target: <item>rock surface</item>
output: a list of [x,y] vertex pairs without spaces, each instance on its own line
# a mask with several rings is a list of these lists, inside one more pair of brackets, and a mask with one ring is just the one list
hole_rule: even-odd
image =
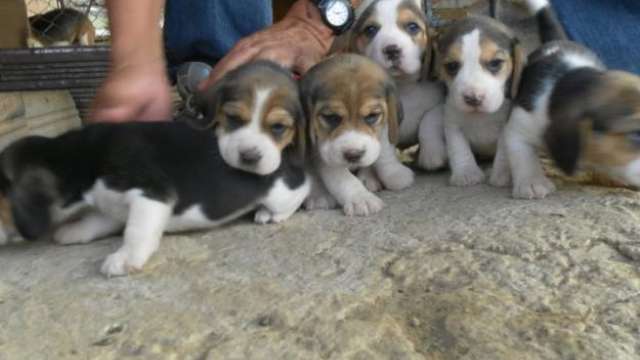
[[639,359],[640,355],[640,194],[628,190],[561,184],[561,191],[542,201],[511,200],[508,189],[495,189],[485,185],[464,189],[448,187],[446,174],[421,176],[412,190],[382,194],[387,206],[382,213],[368,218],[347,218],[338,211],[301,212],[282,225],[259,226],[245,221],[206,233],[166,237],[156,255],[142,273],[123,278],[106,279],[97,272],[101,260],[120,244],[117,238],[85,245],[64,247],[46,243],[9,245],[0,249],[0,359],[122,359],[127,357],[189,359]]

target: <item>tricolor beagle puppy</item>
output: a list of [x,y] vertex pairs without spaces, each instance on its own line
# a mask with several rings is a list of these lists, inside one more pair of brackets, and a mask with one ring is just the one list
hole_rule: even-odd
[[395,144],[398,138],[398,127],[402,114],[402,108],[397,98],[395,85],[384,69],[368,58],[354,54],[344,54],[331,57],[312,68],[302,79],[301,90],[302,101],[309,121],[309,135],[313,153],[312,160],[319,179],[305,206],[310,209],[332,207],[336,202],[342,206],[346,215],[365,216],[382,210],[383,202],[366,187],[351,171],[370,168],[386,189],[397,190],[410,186],[415,178],[413,172],[399,161],[396,155]]
[[446,83],[448,92],[444,108],[444,125],[449,163],[452,172],[450,183],[456,186],[468,186],[477,184],[483,181],[485,177],[483,170],[478,166],[474,154],[495,159],[490,181],[493,185],[504,186],[509,183],[510,177],[508,163],[502,147],[497,145],[511,109],[511,100],[517,91],[525,58],[523,50],[514,34],[500,22],[485,16],[474,15],[454,22],[447,26],[439,33],[436,46],[436,75]]
[[417,164],[423,169],[436,169],[446,164],[446,151],[442,123],[442,104],[444,100],[444,89],[442,85],[429,79],[432,54],[432,41],[423,3],[419,0],[375,0],[363,2],[358,9],[360,13],[356,23],[349,35],[350,51],[364,55],[372,59],[388,71],[394,79],[404,111],[404,118],[398,132],[398,144],[403,147],[421,144]]
[[29,21],[31,32],[30,42],[32,47],[62,46],[77,45],[89,46],[95,44],[95,28],[90,20],[83,12],[70,8],[63,8],[61,9],[55,9],[45,13],[34,15],[29,17]]
[[513,197],[526,199],[543,198],[555,190],[555,186],[545,175],[536,152],[540,148],[546,148],[558,166],[568,174],[572,174],[579,168],[585,168],[601,173],[610,178],[629,185],[640,186],[640,77],[620,71],[609,71],[592,51],[576,43],[568,41],[564,32],[547,0],[527,0],[527,4],[538,20],[543,45],[529,56],[529,61],[523,73],[522,82],[515,106],[505,132],[505,142],[514,180]]
[[86,243],[124,230],[124,245],[104,261],[100,271],[108,276],[122,275],[141,268],[157,249],[163,233],[210,228],[230,221],[257,209],[254,220],[258,223],[280,222],[291,216],[300,206],[310,191],[310,182],[302,168],[301,158],[304,153],[305,125],[297,85],[288,72],[270,63],[259,62],[240,67],[223,78],[210,98],[213,118],[208,119],[217,124],[217,138],[212,130],[196,129],[184,122],[95,124],[52,138],[32,136],[19,140],[4,150],[0,156],[0,191],[9,201],[15,226],[25,239],[37,239],[51,234],[56,242],[63,244]]

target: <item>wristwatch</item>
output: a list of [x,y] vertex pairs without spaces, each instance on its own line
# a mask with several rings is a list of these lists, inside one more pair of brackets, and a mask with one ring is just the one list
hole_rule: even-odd
[[355,13],[350,0],[311,0],[318,8],[321,14],[324,23],[337,35],[343,33],[349,29],[355,20]]

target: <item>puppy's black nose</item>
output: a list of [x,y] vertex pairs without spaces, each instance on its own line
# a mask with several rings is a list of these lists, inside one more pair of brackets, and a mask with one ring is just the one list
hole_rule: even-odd
[[363,156],[365,154],[365,150],[359,150],[351,149],[343,152],[344,159],[351,163],[355,163],[359,161]]
[[467,95],[463,95],[464,102],[468,105],[472,107],[478,107],[483,104],[484,96],[479,95],[475,94],[465,94]]
[[248,165],[254,165],[262,158],[262,154],[255,148],[254,148],[240,152],[240,159],[243,164]]
[[399,59],[401,55],[401,49],[399,46],[395,45],[389,45],[382,49],[383,54],[387,57],[387,59],[391,61],[395,61]]

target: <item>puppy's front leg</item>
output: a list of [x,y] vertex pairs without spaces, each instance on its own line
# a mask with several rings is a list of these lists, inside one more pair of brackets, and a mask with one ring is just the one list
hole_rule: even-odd
[[418,134],[420,147],[418,161],[418,165],[422,168],[428,170],[433,170],[441,168],[446,164],[447,158],[447,152],[444,135],[444,125],[443,121],[444,115],[444,105],[438,105],[426,113],[420,124]]
[[332,167],[321,164],[319,168],[319,174],[329,192],[343,207],[344,213],[348,216],[366,216],[378,212],[384,207],[384,203],[375,195],[367,190],[361,182],[346,167]]
[[270,192],[262,203],[262,207],[256,212],[254,219],[256,223],[262,224],[282,222],[292,216],[300,207],[309,194],[311,189],[311,182],[309,178],[306,178],[304,183],[297,188],[292,189],[287,185],[283,179],[277,180]]
[[535,119],[522,109],[517,108],[513,111],[505,132],[505,144],[513,178],[513,197],[525,199],[540,199],[555,191],[555,185],[546,177],[535,148],[525,134],[529,134],[532,138],[541,138],[542,134],[538,134],[527,125],[535,123]]
[[445,135],[450,166],[452,173],[450,183],[455,186],[469,186],[478,184],[483,181],[485,176],[483,171],[479,167],[471,150],[470,145],[459,127],[455,124],[445,124]]
[[144,265],[152,254],[157,250],[159,243],[172,211],[172,207],[169,204],[142,196],[137,196],[131,200],[127,221],[124,232],[124,243],[121,248],[114,253],[108,256],[101,267],[101,272],[107,276],[118,276],[125,275],[131,271],[140,270]]
[[404,189],[412,185],[414,181],[414,175],[413,171],[403,164],[401,162],[397,157],[395,145],[391,144],[385,131],[381,137],[381,152],[378,160],[374,163],[374,167],[378,176],[385,187],[390,190],[399,190]]
[[309,177],[311,181],[311,191],[304,203],[305,210],[323,210],[336,208],[338,204],[336,200],[329,192],[321,179],[317,173],[316,169],[312,168],[310,171]]

